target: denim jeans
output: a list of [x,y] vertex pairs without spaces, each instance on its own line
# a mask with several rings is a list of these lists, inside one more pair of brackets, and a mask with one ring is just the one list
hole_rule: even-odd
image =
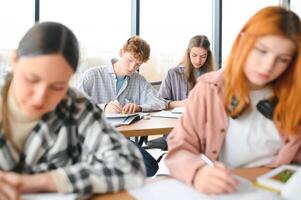
[[136,145],[139,149],[143,157],[144,163],[146,168],[147,176],[148,177],[154,176],[158,170],[159,168],[158,164],[155,158],[146,151],[145,149],[138,145]]

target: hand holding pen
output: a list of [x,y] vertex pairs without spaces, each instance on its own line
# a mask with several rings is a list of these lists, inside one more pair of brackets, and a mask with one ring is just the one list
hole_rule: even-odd
[[140,106],[134,103],[131,103],[129,100],[125,99],[125,104],[126,105],[122,106],[117,99],[113,101],[112,101],[107,104],[105,108],[105,112],[110,113],[114,113],[127,114],[131,113],[140,112],[142,110]]
[[237,187],[238,182],[234,177],[231,172],[225,165],[220,162],[214,162],[214,163],[207,157],[203,154],[201,154],[201,158],[205,163],[206,164],[199,168],[195,174],[193,184],[196,189],[202,192],[209,194],[215,194],[228,193],[235,192]]
[[122,109],[122,112],[127,113],[131,113],[140,112],[142,110],[140,106],[136,104],[131,102],[127,99],[125,99],[125,104]]
[[105,112],[108,113],[121,113],[122,111],[122,105],[117,101],[119,100],[115,100],[110,102],[105,106]]

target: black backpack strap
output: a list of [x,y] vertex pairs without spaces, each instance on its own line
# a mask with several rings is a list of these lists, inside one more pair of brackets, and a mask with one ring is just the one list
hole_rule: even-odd
[[160,156],[158,157],[157,162],[158,164],[160,162],[163,157],[166,153],[167,152],[164,153]]

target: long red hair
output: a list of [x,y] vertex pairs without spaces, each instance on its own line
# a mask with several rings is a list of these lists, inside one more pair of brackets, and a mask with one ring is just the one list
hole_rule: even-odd
[[[238,116],[249,104],[249,85],[243,69],[247,58],[250,52],[253,48],[258,38],[269,35],[278,35],[288,38],[294,42],[297,48],[293,59],[286,71],[275,80],[271,82],[274,94],[278,99],[278,103],[273,114],[273,121],[284,131],[290,133],[294,133],[297,127],[301,122],[301,25],[300,18],[293,12],[281,7],[266,7],[258,12],[252,17],[246,23],[238,35],[232,47],[225,71],[225,94],[226,94],[224,102],[225,108],[230,116]],[[233,104],[233,100],[236,100],[234,107]]]

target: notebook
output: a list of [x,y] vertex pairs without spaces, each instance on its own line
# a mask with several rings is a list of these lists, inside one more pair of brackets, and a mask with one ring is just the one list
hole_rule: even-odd
[[282,165],[258,177],[257,176],[256,185],[260,187],[261,187],[277,192],[281,192],[281,191],[289,180],[289,179],[301,168],[295,165]]
[[294,200],[300,199],[301,195],[301,169],[299,169],[287,182],[281,191],[281,196],[285,198],[285,199],[289,199],[291,200],[296,199]]
[[105,113],[105,118],[106,116],[108,123],[115,127],[117,127],[123,125],[128,125],[134,122],[135,121],[142,119],[145,116],[149,115],[149,113],[144,113],[141,112],[137,113],[127,114],[109,113]]

